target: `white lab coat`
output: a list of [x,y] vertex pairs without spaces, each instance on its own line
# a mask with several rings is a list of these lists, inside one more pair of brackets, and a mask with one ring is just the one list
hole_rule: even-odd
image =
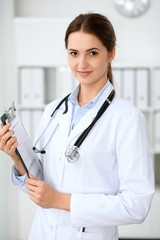
[[[64,153],[67,147],[71,147],[82,132],[92,121],[101,105],[114,87],[110,84],[100,97],[98,101],[92,109],[88,111],[81,121],[75,127],[68,137],[72,113],[72,104],[68,101],[68,110],[67,114],[63,114],[64,108],[64,103],[60,108],[55,115],[45,134],[41,138],[38,148],[42,149],[54,130],[55,132],[46,149],[46,154],[39,156],[44,168],[44,180],[51,185],[58,191],[72,194],[71,201],[71,211],[69,212],[63,210],[53,209],[44,209],[38,206],[37,212],[29,236],[29,240],[75,240],[79,239],[98,240],[118,240],[118,235],[117,226],[126,224],[141,223],[145,218],[149,210],[154,191],[154,180],[152,162],[149,151],[147,132],[144,117],[136,108],[129,105],[123,100],[116,96],[111,104],[93,128],[80,147],[79,151],[80,157],[78,161],[74,163],[69,163],[66,159]],[[40,136],[48,122],[52,113],[59,101],[56,100],[47,106],[39,126],[37,137]],[[13,170],[12,178],[14,184],[18,184],[15,178]],[[81,232],[81,227],[85,227],[85,233]],[[24,183],[18,186],[24,190]]]

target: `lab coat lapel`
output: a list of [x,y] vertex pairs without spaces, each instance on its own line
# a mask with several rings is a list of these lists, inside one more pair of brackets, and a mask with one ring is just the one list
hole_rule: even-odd
[[110,84],[104,92],[103,92],[98,101],[93,108],[90,109],[84,116],[78,124],[74,127],[69,136],[68,143],[68,145],[70,141],[74,138],[79,135],[90,125],[97,113],[104,101],[106,100],[113,88],[114,87]]
[[71,120],[72,116],[72,112],[73,108],[72,104],[68,101],[68,112],[65,114],[63,114],[64,108],[62,111],[58,121],[59,125],[60,128],[63,133],[63,137],[65,141],[66,140],[68,139],[68,136],[70,128]]
[[69,136],[68,142],[69,142],[78,135],[82,133],[91,123],[93,121],[94,115],[94,111],[90,111],[92,110],[88,111],[78,124],[74,127]]

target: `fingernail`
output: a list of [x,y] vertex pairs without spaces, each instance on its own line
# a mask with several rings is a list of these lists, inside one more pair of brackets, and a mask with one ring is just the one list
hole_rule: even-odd
[[29,173],[29,177],[31,178],[34,177],[30,174],[32,173]]
[[1,129],[3,126],[3,124],[1,124]]

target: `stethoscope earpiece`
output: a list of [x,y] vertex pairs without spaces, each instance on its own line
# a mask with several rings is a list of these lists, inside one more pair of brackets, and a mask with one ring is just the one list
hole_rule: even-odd
[[35,153],[39,153],[44,154],[47,152],[43,149],[41,150],[38,150],[35,146],[32,148]]
[[47,152],[45,150],[40,150],[42,151],[39,153],[44,154]]

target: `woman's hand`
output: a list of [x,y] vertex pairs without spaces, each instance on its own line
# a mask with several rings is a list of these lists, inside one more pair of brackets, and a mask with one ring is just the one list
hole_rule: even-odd
[[45,182],[38,179],[34,177],[30,174],[30,178],[28,178],[26,182],[27,182],[26,186],[28,189],[28,193],[30,197],[31,200],[40,206],[44,208],[54,208],[61,209],[65,210],[70,211],[70,199],[71,195],[57,192],[51,186]]
[[17,149],[18,143],[16,137],[12,137],[12,135],[15,133],[11,130],[9,130],[11,123],[7,124],[8,125],[3,126],[3,124],[1,124],[0,135],[0,150],[1,150],[10,156],[14,162],[21,176],[25,174],[25,170],[16,152],[16,147]]
[[15,150],[18,145],[18,143],[16,137],[12,137],[12,135],[15,133],[11,130],[9,130],[9,129],[11,125],[11,123],[8,124],[4,126],[2,125],[4,124],[1,124],[0,135],[0,150],[4,151],[7,154],[11,157],[15,158],[17,154],[16,154]]

